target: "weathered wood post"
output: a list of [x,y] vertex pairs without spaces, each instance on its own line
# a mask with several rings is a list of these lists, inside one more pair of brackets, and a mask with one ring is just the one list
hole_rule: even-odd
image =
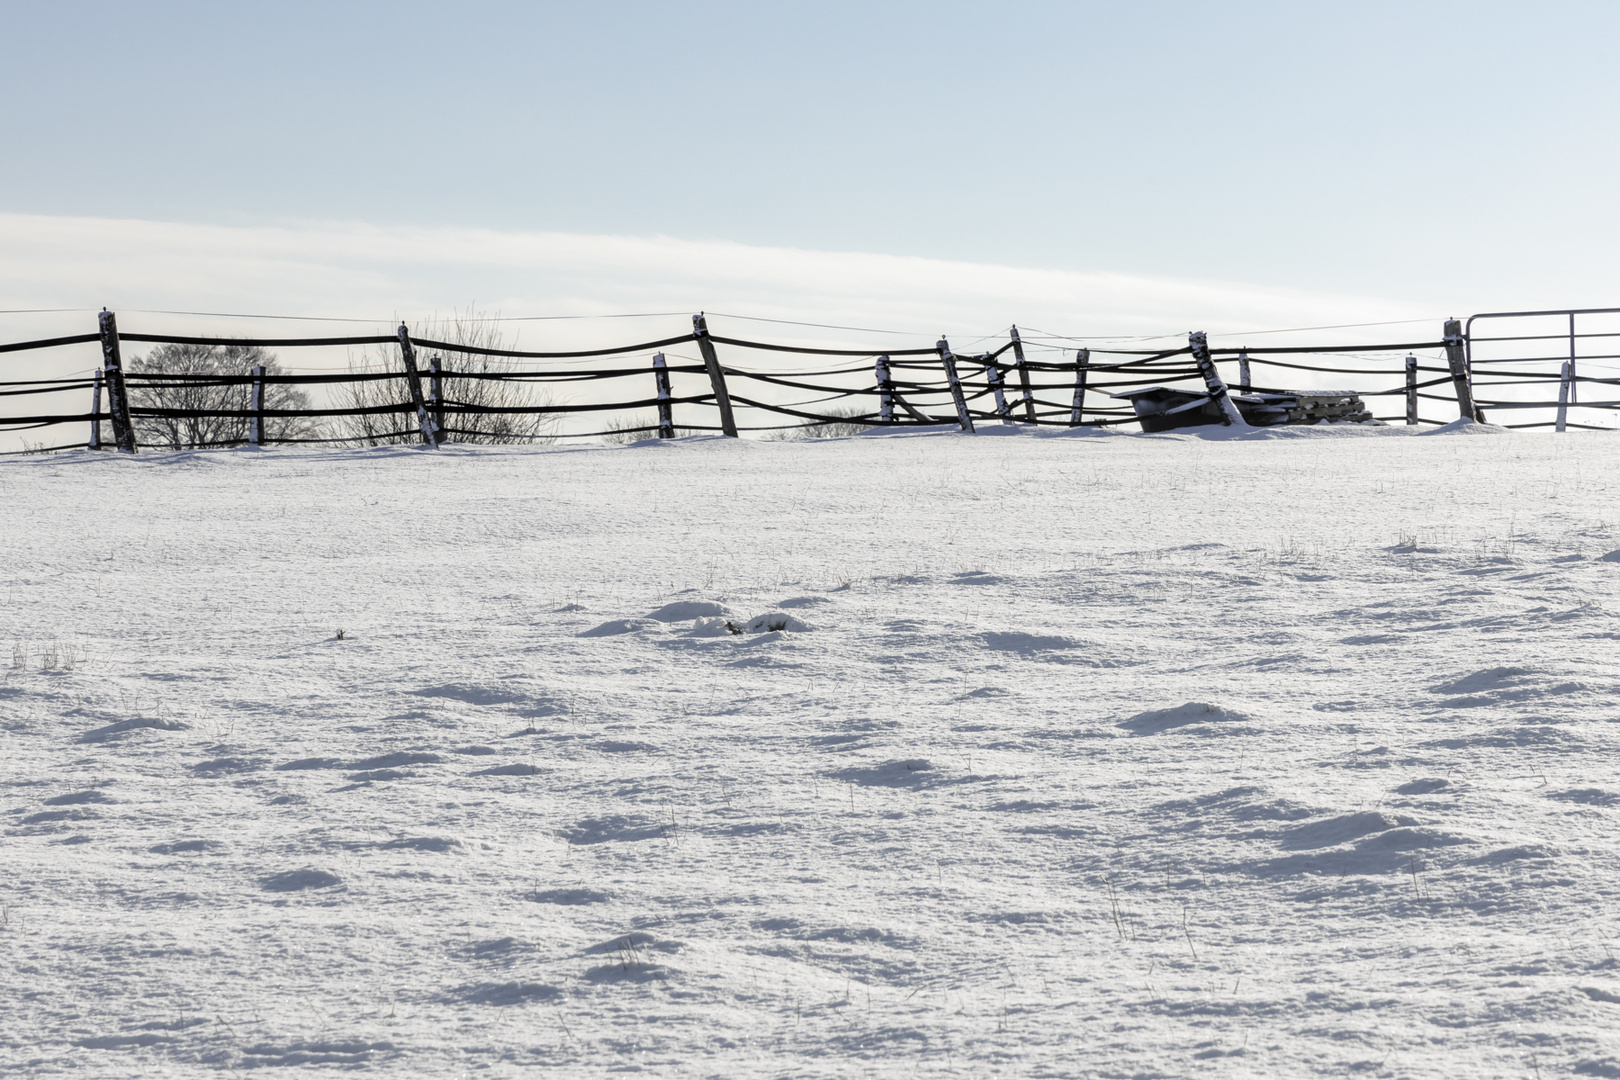
[[1192,356],[1204,379],[1210,398],[1221,409],[1224,425],[1242,427],[1249,426],[1230,398],[1226,386],[1215,365],[1208,346],[1206,333],[1200,331],[1189,334],[1189,343]]
[[103,373],[107,389],[110,418],[112,422],[114,442],[119,452],[133,454],[137,452],[136,434],[132,424],[119,344],[119,339],[114,313],[104,309],[99,315],[99,326],[103,357]]
[[936,349],[941,359],[955,406],[960,426],[963,431],[974,434],[974,427],[958,375],[955,358],[950,349],[946,339],[942,337],[936,344]]
[[660,352],[654,355],[653,360],[659,428],[658,437],[662,439],[670,439],[674,437],[671,383],[664,354]]
[[894,388],[889,366],[889,356],[885,354],[879,356],[875,364],[875,379],[879,394],[880,414],[881,422],[885,424],[894,423]]
[[439,433],[425,402],[419,370],[417,366],[414,349],[406,325],[402,323],[398,329],[397,335],[400,343],[402,359],[412,403],[416,412],[424,444],[437,448],[440,442]]
[[1251,391],[1251,377],[1250,362],[1246,350],[1241,350],[1238,357],[1239,371],[1239,392],[1246,394]]
[[1574,377],[1573,362],[1563,362],[1561,370],[1561,376],[1558,407],[1556,416],[1555,431],[1561,433],[1566,431],[1567,413]]
[[430,409],[437,432],[442,442],[444,437],[445,417],[442,358],[437,355],[429,360],[429,395]]
[[1089,365],[1089,349],[1083,348],[1076,351],[1076,379],[1071,409],[1070,428],[1082,426]]
[[262,446],[264,439],[263,392],[264,365],[255,365],[250,369],[252,378],[250,389],[248,436],[248,444],[255,447]]
[[1569,349],[1570,353],[1569,368],[1571,402],[1578,403],[1578,381],[1575,377],[1576,355],[1576,319],[1575,314],[1572,310],[1569,314]]
[[1460,322],[1452,318],[1444,323],[1444,343],[1450,372],[1456,392],[1460,417],[1484,423],[1483,413],[1475,404],[1471,387],[1471,376],[1465,355],[1465,345]]
[[1010,418],[1010,410],[1004,394],[1004,381],[999,365],[989,354],[983,357],[985,378],[993,393],[995,404],[995,411],[997,416],[1005,420]]
[[693,316],[694,336],[700,348],[715,397],[720,417],[723,436],[737,438],[738,433],[723,372],[707,327],[705,315],[701,313]]
[[1026,419],[1030,423],[1035,423],[1037,419],[1032,393],[1030,373],[1028,369],[1018,328],[1014,324],[1010,331],[1016,365],[1018,370]]
[[1413,355],[1409,355],[1405,361],[1405,368],[1406,384],[1405,388],[1406,426],[1416,426],[1418,422],[1417,358]]
[[102,450],[101,439],[100,414],[103,380],[103,373],[98,369],[93,375],[92,394],[91,423],[88,448],[92,450]]

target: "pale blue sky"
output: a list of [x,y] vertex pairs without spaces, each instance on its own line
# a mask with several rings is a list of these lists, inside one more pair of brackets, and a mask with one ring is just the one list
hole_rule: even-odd
[[3,4],[6,47],[0,69],[0,212],[242,225],[314,220],[646,236],[906,255],[1067,270],[1125,272],[1361,294],[1412,303],[1475,296],[1474,311],[1524,302],[1620,303],[1616,199],[1620,5],[1395,3],[364,4]]

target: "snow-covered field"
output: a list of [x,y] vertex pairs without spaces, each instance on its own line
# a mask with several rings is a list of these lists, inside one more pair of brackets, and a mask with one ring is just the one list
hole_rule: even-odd
[[[1333,428],[1216,437],[919,433],[800,444],[695,439],[632,446],[58,456],[0,464],[1,634],[16,656],[0,687],[0,1072],[162,1076],[313,1062],[402,1075],[641,1072],[659,1076],[1620,1075],[1620,775],[1620,561],[1620,441],[1610,436]],[[731,634],[760,615],[788,630]]]

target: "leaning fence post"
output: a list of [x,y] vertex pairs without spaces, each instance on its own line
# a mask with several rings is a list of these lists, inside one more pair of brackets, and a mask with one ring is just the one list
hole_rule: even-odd
[[880,413],[881,422],[885,424],[893,424],[894,389],[889,367],[889,356],[885,354],[879,356],[875,364],[875,379],[879,393]]
[[1020,335],[1017,327],[1013,324],[1010,333],[1016,364],[1019,375],[1026,420],[1032,424],[1038,422],[1032,392],[1030,374],[1026,362]]
[[1555,432],[1566,432],[1567,413],[1573,381],[1573,362],[1563,362],[1561,370],[1561,376],[1558,407],[1556,417]]
[[250,389],[248,440],[249,445],[257,447],[262,445],[264,428],[263,407],[263,380],[265,369],[263,365],[254,365],[250,370],[252,378]]
[[1406,425],[1415,427],[1418,423],[1417,357],[1410,355],[1405,359],[1405,367],[1406,385],[1405,389],[1406,411]]
[[429,360],[429,395],[430,409],[437,432],[441,441],[443,440],[445,418],[443,382],[442,357],[435,356]]
[[101,430],[100,425],[101,415],[100,411],[103,381],[103,373],[98,369],[93,375],[92,392],[91,424],[88,449],[95,450],[101,450]]
[[402,323],[398,329],[397,335],[400,343],[402,359],[412,403],[417,415],[424,444],[437,448],[439,444],[439,433],[435,426],[424,399],[420,375],[416,362],[414,349],[406,325]]
[[1250,362],[1245,349],[1240,351],[1238,358],[1239,370],[1239,392],[1246,394],[1251,391],[1251,377]]
[[738,434],[723,371],[719,363],[706,323],[704,313],[693,315],[694,335],[701,351],[719,411],[723,436],[737,438]]
[[1089,348],[1083,348],[1076,351],[1076,379],[1071,410],[1070,427],[1078,427],[1082,425],[1089,363]]
[[999,364],[990,355],[984,355],[984,375],[993,393],[995,404],[995,412],[998,417],[1004,419],[1010,418],[1010,410],[1005,398],[1004,389],[1004,383]]
[[108,395],[109,410],[112,422],[114,441],[119,452],[133,454],[137,452],[136,434],[131,421],[126,385],[122,368],[118,334],[114,313],[104,309],[99,315],[99,325],[104,364],[103,369]]
[[654,371],[659,428],[658,438],[671,440],[674,436],[672,412],[672,395],[670,379],[664,354],[660,352],[655,354],[652,360]]
[[1227,388],[1216,367],[1208,348],[1206,332],[1192,332],[1189,336],[1190,351],[1206,383],[1210,399],[1221,409],[1224,424],[1239,427],[1249,427],[1229,395]]
[[1483,412],[1475,405],[1470,382],[1470,376],[1464,351],[1464,341],[1459,320],[1451,319],[1444,323],[1444,343],[1449,367],[1456,393],[1460,417],[1484,423]]
[[952,395],[961,429],[974,434],[974,427],[959,378],[954,357],[946,340],[942,337],[936,344],[937,351],[942,361]]

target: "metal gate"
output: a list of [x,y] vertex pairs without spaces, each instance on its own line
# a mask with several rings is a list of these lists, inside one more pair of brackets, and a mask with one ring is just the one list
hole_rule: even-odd
[[1468,365],[1478,407],[1493,421],[1514,428],[1578,428],[1615,431],[1620,403],[1613,388],[1620,383],[1620,307],[1483,313],[1470,316],[1464,329]]

